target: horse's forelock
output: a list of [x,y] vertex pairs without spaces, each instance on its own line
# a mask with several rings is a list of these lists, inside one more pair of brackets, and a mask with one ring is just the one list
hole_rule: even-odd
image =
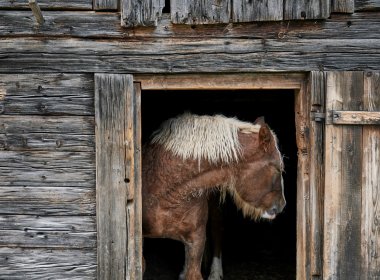
[[155,132],[151,142],[163,145],[165,149],[170,151],[184,159],[194,159],[199,160],[203,159],[207,160],[211,163],[223,162],[224,163],[229,163],[238,161],[242,153],[240,144],[238,138],[238,132],[245,133],[256,133],[260,130],[260,126],[247,122],[240,121],[235,118],[228,118],[222,115],[208,116],[202,116],[186,113],[178,117],[170,119],[164,122],[159,130]]

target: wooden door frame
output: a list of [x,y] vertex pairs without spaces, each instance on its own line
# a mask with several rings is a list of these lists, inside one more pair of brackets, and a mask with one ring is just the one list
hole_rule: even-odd
[[[316,145],[311,145],[310,138],[315,139],[315,129],[310,132],[313,127],[310,113],[315,106],[313,98],[313,77],[312,73],[305,72],[303,73],[257,73],[211,74],[166,74],[144,75],[134,75],[134,81],[140,84],[141,90],[240,90],[278,90],[291,89],[295,91],[295,109],[296,139],[298,150],[297,187],[297,262],[296,272],[298,280],[308,279],[311,274],[318,275],[320,266],[318,262],[319,256],[314,255],[314,251],[318,252],[321,245],[318,239],[316,244],[312,236],[311,231],[312,220],[320,220],[324,217],[312,217],[313,209],[316,209],[311,204],[317,201],[314,199],[310,199],[310,192],[315,193],[311,188],[309,172],[313,149]],[[322,198],[318,196],[317,200]],[[309,250],[313,248],[313,252]]]

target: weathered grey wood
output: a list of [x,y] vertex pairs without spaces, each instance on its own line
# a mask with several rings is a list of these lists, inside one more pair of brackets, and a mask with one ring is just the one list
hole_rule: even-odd
[[94,0],[93,3],[93,9],[97,11],[99,11],[106,10],[104,11],[115,10],[115,11],[117,10],[119,5],[119,1],[117,0]]
[[[118,71],[133,73],[183,73],[196,72],[200,73],[213,72],[247,72],[270,71],[306,71],[322,69],[338,69],[342,70],[364,68],[369,70],[378,68],[378,62],[380,58],[380,39],[322,40],[313,39],[309,40],[302,39],[285,42],[274,40],[263,40],[241,39],[232,41],[228,39],[191,39],[140,41],[112,42],[106,41],[65,39],[49,40],[44,40],[21,38],[23,39],[5,39],[1,41],[0,62],[0,73],[8,72],[11,66],[13,72],[20,72],[33,71],[38,68],[38,72],[64,71],[70,69],[75,69],[80,72],[87,72],[100,70],[114,73]],[[50,54],[42,60],[39,58],[46,53]],[[366,51],[362,52],[365,46]]]
[[66,151],[73,152],[77,151],[94,152],[95,150],[95,135],[70,135],[66,134],[44,133],[29,133],[25,134],[15,133],[7,133],[5,134],[0,134],[0,150],[27,151]]
[[236,0],[232,2],[232,22],[240,22],[263,21],[277,21],[283,19],[283,0],[269,0],[261,1],[263,0],[243,1]]
[[48,74],[44,75],[32,74],[26,74],[18,75],[16,74],[0,75],[0,90],[2,93],[0,99],[0,114],[10,114],[29,115],[33,114],[42,115],[94,115],[93,102],[93,75],[85,74],[61,74]]
[[[310,183],[310,221],[311,225],[310,232],[311,251],[310,262],[310,271],[311,275],[307,279],[322,279],[323,249],[323,218],[324,214],[323,210],[324,204],[324,158],[323,154],[324,134],[324,126],[323,122],[317,122],[312,120],[310,123],[310,165],[309,169]],[[326,74],[323,72],[314,72],[310,72],[309,81],[311,100],[311,112],[316,113],[323,113],[324,111],[326,87],[325,82]]]
[[6,246],[13,247],[35,247],[39,248],[43,247],[50,248],[70,248],[74,249],[87,248],[96,248],[96,220],[94,216],[71,216],[57,217],[41,216],[19,215],[0,215],[0,247]]
[[77,250],[73,249],[69,250],[49,249],[30,249],[14,248],[0,247],[0,263],[1,279],[23,280],[27,279],[40,280],[56,279],[58,280],[77,279],[92,280],[96,278],[96,251],[85,249]]
[[87,38],[117,38],[166,37],[209,38],[237,38],[241,37],[254,39],[299,40],[300,38],[309,39],[355,39],[359,38],[374,39],[379,39],[380,17],[380,12],[345,14],[332,14],[330,18],[323,21],[291,21],[269,22],[257,22],[240,24],[236,23],[225,25],[192,25],[194,26],[172,24],[168,15],[164,14],[162,19],[156,28],[124,28],[120,26],[120,16],[115,13],[71,12],[44,11],[44,16],[46,20],[43,26],[36,28],[31,24],[31,20],[27,20],[31,13],[27,11],[0,11],[0,17],[5,19],[0,22],[0,37],[24,36],[49,36],[62,37],[69,36]]
[[354,13],[355,1],[356,0],[331,0],[332,2],[331,12],[348,13]]
[[380,0],[355,0],[355,11],[376,11],[380,10]]
[[14,186],[10,187],[0,187],[0,214],[44,215],[54,215],[58,216],[77,215],[95,215],[95,188],[63,187],[17,187]]
[[[326,132],[325,207],[324,260],[327,260],[324,267],[324,279],[360,279],[361,269],[360,261],[361,257],[361,239],[360,235],[361,229],[361,210],[362,174],[362,128],[358,126],[347,126],[327,125]],[[327,77],[327,97],[326,108],[327,112],[334,110],[362,110],[363,98],[363,72],[357,72],[328,72]]]
[[162,15],[162,10],[165,5],[165,0],[143,0],[139,1],[131,0],[123,0],[121,6],[122,10],[121,11],[121,20],[122,18],[121,24],[128,27],[141,26],[157,26],[158,23]]
[[306,0],[288,0],[284,2],[284,20],[305,19],[327,19],[330,15],[330,0],[314,0],[310,1]]
[[142,196],[141,192],[142,186],[142,174],[141,167],[142,169],[141,156],[141,135],[142,131],[141,122],[141,83],[134,83],[134,107],[135,111],[134,116],[134,151],[134,188],[135,186],[133,203],[134,211],[134,229],[133,236],[134,244],[135,248],[133,248],[134,258],[134,263],[128,263],[132,266],[131,269],[134,269],[135,279],[143,279],[143,268],[142,247],[143,243],[142,232]]
[[171,0],[171,19],[174,24],[203,24],[224,23],[228,23],[230,19],[231,9],[231,1],[225,0]]
[[[92,10],[92,0],[67,0],[63,1],[59,0],[39,0],[39,4],[42,10],[48,9],[65,10]],[[27,1],[21,0],[0,0],[0,9],[30,9]]]
[[[380,128],[377,124],[377,126],[367,126],[363,127],[363,169],[362,204],[361,209],[362,213],[361,234],[361,248],[362,264],[361,279],[365,280],[376,279],[380,278],[380,261],[378,257],[380,250],[380,226],[378,222],[380,217],[380,208],[379,206],[380,200]],[[380,111],[380,72],[366,72],[364,79],[364,110],[373,111]]]
[[307,279],[310,274],[310,250],[311,250],[310,233],[310,182],[308,174],[309,173],[310,155],[310,136],[309,132],[310,126],[310,95],[307,91],[307,86],[305,82],[299,91],[296,91],[295,106],[297,109],[295,117],[296,129],[296,140],[298,149],[297,180],[297,243],[296,250],[297,248],[296,280],[302,280]]
[[0,154],[0,166],[1,170],[8,169],[15,169],[44,170],[63,169],[67,172],[80,169],[85,170],[95,170],[95,153],[81,152],[68,152],[40,151],[36,152],[2,151]]
[[19,135],[31,133],[50,133],[78,135],[93,135],[95,126],[94,121],[94,117],[86,116],[28,116],[27,118],[24,116],[1,116],[0,130],[0,134],[19,134]]
[[128,230],[134,231],[134,207],[127,207],[133,202],[135,183],[134,157],[135,149],[134,142],[135,136],[134,119],[134,97],[133,80],[131,75],[111,74],[95,74],[95,105],[96,127],[96,163],[97,177],[96,186],[97,196],[98,268],[98,279],[125,279],[127,274],[129,279],[134,279],[134,260],[127,259],[135,254],[126,251],[132,249],[130,243],[135,241],[128,238]]
[[357,125],[373,125],[380,124],[380,112],[358,111],[343,111],[333,110],[332,113],[332,123],[334,124]]

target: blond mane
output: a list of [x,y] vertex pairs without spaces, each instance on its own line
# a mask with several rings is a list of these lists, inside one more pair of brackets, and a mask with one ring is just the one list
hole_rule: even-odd
[[151,142],[160,144],[164,146],[166,150],[170,151],[183,159],[206,160],[211,163],[229,163],[238,161],[242,153],[240,143],[238,139],[238,132],[245,133],[259,132],[260,126],[248,122],[244,122],[234,118],[229,118],[222,115],[206,116],[202,116],[186,113],[175,118],[171,118],[164,122],[159,130],[154,133]]

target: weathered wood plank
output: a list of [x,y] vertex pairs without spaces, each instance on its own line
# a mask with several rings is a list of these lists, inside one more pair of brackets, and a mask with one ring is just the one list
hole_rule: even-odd
[[269,0],[261,1],[263,0],[244,1],[236,0],[232,2],[232,22],[240,22],[263,21],[278,21],[283,19],[283,0]]
[[0,134],[0,150],[27,151],[61,151],[78,152],[82,151],[87,152],[95,152],[95,135],[70,135],[66,134],[44,133],[29,133],[25,134],[15,133],[7,133],[5,134]]
[[[92,0],[67,0],[63,1],[59,0],[39,0],[38,3],[42,10],[92,10]],[[30,9],[27,1],[19,0],[0,0],[0,9]]]
[[141,136],[142,132],[141,121],[141,83],[134,83],[134,106],[135,110],[134,119],[134,146],[135,144],[134,153],[134,188],[135,186],[133,203],[134,211],[134,230],[132,238],[134,240],[134,244],[135,248],[133,248],[134,258],[135,262],[129,265],[132,265],[131,269],[134,269],[135,279],[143,279],[143,267],[142,249],[143,245],[142,230],[142,196],[141,192],[142,188],[142,174],[141,143]]
[[96,278],[96,250],[82,250],[34,249],[12,248],[0,247],[0,263],[1,279],[23,280],[25,279],[42,280],[55,279],[59,280],[76,279],[92,280]]
[[360,38],[373,39],[380,39],[380,35],[378,31],[380,27],[380,12],[345,14],[332,14],[330,18],[323,21],[292,21],[270,22],[257,22],[240,24],[236,23],[225,25],[192,25],[194,26],[172,24],[170,18],[164,14],[162,19],[156,28],[141,28],[129,29],[121,27],[119,14],[113,13],[73,12],[44,12],[45,21],[44,25],[37,28],[26,19],[31,14],[26,11],[0,11],[0,17],[6,19],[0,22],[0,37],[27,36],[40,36],[97,38],[140,38],[161,37],[213,38],[237,38],[241,37],[254,39],[299,40],[300,38],[309,39],[356,39]]
[[[378,257],[380,250],[380,226],[378,222],[380,219],[380,131],[379,125],[375,126],[367,126],[363,127],[363,172],[362,176],[363,180],[362,193],[362,214],[361,235],[362,233],[361,248],[362,264],[361,279],[365,280],[376,279],[380,278],[380,261]],[[380,72],[366,72],[364,79],[364,110],[373,111],[380,111]]]
[[0,186],[33,186],[42,187],[40,186],[53,187],[76,186],[92,188],[95,186],[95,153],[69,152],[24,152],[2,151],[0,154],[0,171],[1,175]]
[[0,215],[0,247],[6,246],[13,247],[34,247],[39,248],[43,247],[50,248],[71,248],[75,249],[86,248],[96,248],[96,228],[95,217],[81,216],[50,217],[42,216],[16,215]]
[[133,232],[134,222],[134,208],[127,205],[132,203],[134,196],[132,192],[135,183],[134,172],[134,113],[134,98],[133,79],[131,75],[107,74],[95,74],[95,106],[96,128],[96,163],[97,221],[98,243],[98,279],[125,279],[126,275],[133,280],[135,267],[130,267],[130,263],[134,264],[134,259],[129,261],[127,257],[134,254],[126,251],[131,249],[130,242],[134,242],[127,235],[129,229]]
[[95,188],[61,187],[16,187],[0,187],[0,214],[42,215],[71,216],[80,215],[95,215]]
[[231,1],[225,0],[171,0],[171,19],[174,24],[203,24],[224,23],[228,23],[230,19],[231,9]]
[[331,12],[348,13],[354,13],[355,1],[356,0],[331,0],[332,2]]
[[141,26],[157,26],[158,22],[162,15],[162,10],[165,5],[165,0],[151,0],[153,1],[145,0],[138,1],[130,0],[123,0],[121,8],[122,8],[121,15],[122,21],[121,19],[121,24],[128,27]]
[[[307,277],[314,280],[322,279],[323,249],[323,218],[324,214],[323,210],[324,206],[324,157],[323,153],[324,137],[324,123],[322,122],[311,121],[310,124],[310,165],[309,169],[310,183],[310,216],[311,221],[310,238],[311,245],[310,268],[311,277]],[[325,105],[325,84],[326,74],[323,72],[310,72],[309,82],[311,99],[311,112],[321,113],[325,112],[324,103]]]
[[269,73],[271,74],[259,73],[250,74],[244,73],[239,74],[228,74],[224,75],[212,74],[203,75],[193,74],[167,75],[134,75],[134,80],[140,82],[142,90],[155,90],[159,89],[166,90],[183,90],[206,89],[204,90],[248,89],[300,89],[303,83],[305,77],[303,74],[287,73],[283,74]]
[[302,20],[309,19],[327,19],[330,15],[330,0],[314,0],[310,1],[306,0],[288,0],[284,2],[284,19],[287,20],[304,19]]
[[119,1],[117,0],[94,0],[93,3],[93,9],[97,11],[101,11],[103,10],[107,11],[114,10],[116,11],[117,10],[119,5]]
[[306,71],[324,69],[378,69],[378,62],[380,58],[380,39],[322,40],[313,39],[309,40],[302,39],[289,41],[240,39],[236,40],[222,39],[187,39],[169,40],[157,39],[153,40],[118,42],[113,41],[62,39],[41,41],[37,39],[22,38],[24,39],[5,39],[1,40],[0,63],[0,73],[8,72],[10,68],[14,72],[38,71],[43,72],[62,71],[70,69],[76,69],[80,72],[87,72],[106,71],[112,73],[120,71],[131,73],[169,73],[244,72],[275,71]]
[[80,74],[76,75],[70,74],[48,74],[44,75],[26,74],[19,75],[15,74],[10,74],[6,75],[0,75],[0,90],[2,93],[0,99],[1,114],[12,114],[29,115],[33,114],[42,115],[94,115],[93,102],[93,75],[86,74],[84,75]]
[[22,135],[32,133],[54,133],[58,134],[85,135],[94,135],[94,129],[95,125],[93,116],[28,116],[27,118],[24,116],[1,116],[0,130],[0,134],[15,134]]
[[376,11],[380,10],[380,0],[355,0],[355,12],[358,11]]
[[88,170],[95,170],[95,153],[81,152],[61,152],[49,151],[27,152],[3,151],[0,154],[0,166],[1,170],[10,169],[48,170],[57,169],[63,169],[70,172],[70,171],[79,169]]
[[333,110],[332,115],[332,123],[335,124],[356,125],[373,125],[380,124],[380,112],[358,111],[341,111]]
[[[361,212],[357,209],[361,209],[362,139],[362,126],[346,126],[326,125],[326,162],[325,233],[324,259],[328,260],[324,269],[324,279],[359,279],[361,270],[360,258],[361,260],[360,250]],[[327,76],[327,111],[338,110],[362,110],[363,98],[363,72],[330,72]],[[339,132],[340,137],[336,136]]]
[[307,86],[305,82],[299,91],[296,91],[296,95],[295,108],[297,108],[295,117],[296,127],[296,140],[298,149],[297,180],[297,249],[296,280],[302,280],[307,279],[310,274],[310,249],[310,184],[309,172],[310,156],[310,137],[309,130],[310,118],[309,114],[310,110],[310,96],[307,92]]

